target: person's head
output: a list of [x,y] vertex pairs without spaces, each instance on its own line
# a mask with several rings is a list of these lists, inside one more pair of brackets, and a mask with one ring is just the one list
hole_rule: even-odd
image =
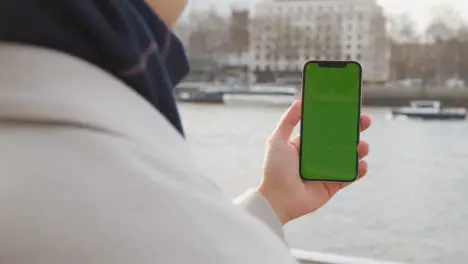
[[170,28],[172,28],[178,20],[186,6],[186,0],[146,0],[148,3],[155,11],[167,25]]

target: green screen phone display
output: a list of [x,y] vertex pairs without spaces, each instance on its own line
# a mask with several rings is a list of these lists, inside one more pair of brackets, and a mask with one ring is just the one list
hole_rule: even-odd
[[357,180],[358,160],[357,147],[359,140],[359,128],[361,92],[361,66],[356,62],[309,62],[304,66],[303,81],[302,116],[301,127],[300,173],[303,180],[320,181],[347,182]]

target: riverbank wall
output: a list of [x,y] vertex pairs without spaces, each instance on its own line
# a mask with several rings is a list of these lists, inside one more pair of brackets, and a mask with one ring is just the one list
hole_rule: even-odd
[[417,100],[437,100],[442,102],[442,105],[449,107],[468,107],[468,89],[446,89],[428,88],[424,89],[412,88],[400,88],[394,87],[390,88],[366,86],[363,86],[362,91],[362,104],[365,106],[385,106],[389,107],[409,105],[410,101]]

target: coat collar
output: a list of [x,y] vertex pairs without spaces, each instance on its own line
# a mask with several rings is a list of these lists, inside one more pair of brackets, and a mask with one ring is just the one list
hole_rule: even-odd
[[163,142],[185,146],[183,138],[164,117],[145,100],[122,82],[103,70],[80,59],[55,51],[29,46],[0,43],[0,123],[15,122],[51,124],[80,127],[122,136],[132,140],[147,144],[157,144]]

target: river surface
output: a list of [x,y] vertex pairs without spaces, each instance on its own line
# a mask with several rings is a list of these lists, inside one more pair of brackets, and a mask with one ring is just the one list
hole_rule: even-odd
[[[294,222],[285,227],[288,244],[293,248],[385,260],[427,264],[443,263],[458,264],[468,264],[468,122],[449,122],[406,120],[392,120],[387,117],[388,109],[364,109],[373,119],[373,127],[362,137],[371,144],[371,154],[369,158],[370,171],[367,177],[341,193],[326,206],[317,212]],[[264,143],[285,109],[281,107],[271,107],[182,104],[181,111],[188,139],[201,168],[229,195],[233,197],[242,193],[245,189],[257,185],[261,178]]]

